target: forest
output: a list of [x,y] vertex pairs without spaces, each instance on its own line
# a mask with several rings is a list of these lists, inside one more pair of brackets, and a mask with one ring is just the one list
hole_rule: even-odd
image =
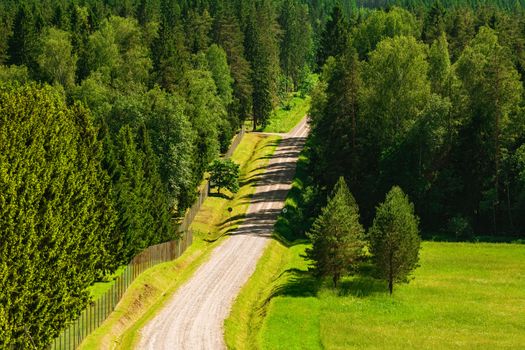
[[28,346],[28,337],[39,349],[49,343],[89,302],[88,286],[100,280],[149,245],[178,238],[174,223],[192,203],[209,164],[227,149],[234,134],[245,125],[255,129],[266,125],[274,108],[285,103],[292,91],[313,96],[310,117],[312,131],[307,148],[310,178],[308,190],[304,191],[302,216],[307,224],[316,216],[337,179],[344,176],[361,209],[364,226],[370,225],[374,208],[393,185],[399,185],[411,198],[425,234],[467,240],[477,235],[522,237],[525,225],[525,165],[523,85],[525,70],[525,1],[425,0],[370,1],[302,0],[74,0],[0,0],[0,348]]

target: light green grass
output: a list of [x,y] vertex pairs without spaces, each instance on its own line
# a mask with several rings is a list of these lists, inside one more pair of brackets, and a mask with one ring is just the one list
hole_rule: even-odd
[[108,281],[104,282],[97,282],[88,288],[92,300],[97,300],[108,291],[109,291],[114,284],[117,277],[119,277],[125,270],[126,266],[120,266],[114,273],[107,277]]
[[338,289],[332,289],[330,281],[318,282],[307,273],[307,265],[302,256],[309,243],[297,239],[297,234],[303,227],[304,219],[299,211],[307,177],[305,163],[307,159],[302,155],[298,163],[297,173],[285,204],[288,212],[278,218],[274,240],[269,244],[257,266],[254,274],[242,289],[225,324],[225,340],[230,349],[470,349],[521,349],[525,341],[525,245],[516,244],[422,242],[420,266],[415,272],[414,279],[408,284],[395,285],[393,298],[388,293],[386,283],[366,276],[347,277],[342,280]]
[[[236,229],[239,224],[242,220],[250,202],[251,198],[255,191],[254,184],[258,177],[264,173],[266,165],[274,151],[278,143],[280,138],[276,136],[267,137],[263,135],[249,133],[244,136],[243,140],[234,153],[231,158],[236,163],[241,165],[240,177],[239,181],[240,185],[240,190],[234,195],[227,190],[223,189],[223,196],[217,196],[213,188],[212,195],[206,199],[192,225],[193,230],[198,231],[203,233],[205,239],[212,241],[227,234]],[[228,212],[228,207],[232,207],[232,212]]]
[[[385,283],[366,277],[350,277],[343,280],[339,289],[335,290],[326,283],[321,286],[304,272],[305,266],[300,257],[305,247],[304,243],[288,248],[274,241],[265,252],[256,273],[242,291],[233,308],[232,315],[250,313],[239,309],[257,306],[257,302],[243,303],[244,298],[260,288],[258,317],[252,327],[257,334],[244,337],[244,341],[234,344],[235,332],[242,334],[236,321],[231,319],[226,324],[227,343],[234,349],[433,349],[519,349],[525,341],[525,246],[508,244],[423,242],[421,254],[421,267],[417,269],[410,284],[397,285],[393,297],[389,297]],[[260,301],[273,296],[268,304]]]
[[[222,242],[226,233],[238,225],[248,206],[249,199],[255,191],[255,182],[251,181],[264,172],[264,168],[277,145],[279,137],[267,137],[257,134],[246,134],[232,157],[232,159],[241,165],[241,175],[242,185],[240,191],[230,199],[221,197],[207,197],[202,207],[192,225],[194,232],[194,242],[180,258],[173,261],[157,265],[141,274],[132,284],[115,310],[103,324],[82,343],[80,349],[131,349],[138,339],[138,331],[160,310],[177,288],[190,278],[195,270],[208,259],[213,249]],[[224,223],[229,217],[227,208],[231,206],[233,210],[232,216],[236,216],[232,222]]]
[[308,96],[303,98],[296,92],[285,105],[278,108],[271,114],[268,125],[261,131],[267,132],[280,133],[286,133],[292,130],[308,112],[310,105],[310,97]]

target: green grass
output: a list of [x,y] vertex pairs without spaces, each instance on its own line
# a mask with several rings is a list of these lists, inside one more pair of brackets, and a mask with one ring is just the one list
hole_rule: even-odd
[[[214,188],[212,195],[208,197],[201,208],[192,225],[192,230],[201,232],[207,241],[213,241],[223,236],[236,229],[243,219],[255,190],[254,184],[258,177],[264,173],[266,165],[270,156],[274,151],[280,139],[277,135],[268,137],[263,135],[249,133],[244,136],[243,140],[234,153],[231,158],[236,163],[241,165],[240,177],[239,181],[240,185],[240,189],[235,195],[223,189],[221,197],[217,195]],[[228,206],[232,208],[231,214],[228,210]]]
[[88,288],[92,300],[97,300],[108,291],[109,291],[114,284],[117,277],[121,275],[125,271],[126,266],[120,266],[114,273],[107,277],[107,281],[101,282],[97,282]]
[[286,133],[292,130],[308,112],[310,104],[310,96],[302,97],[297,93],[296,93],[291,96],[289,101],[282,106],[273,111],[270,117],[268,125],[260,131],[278,133]]
[[[256,345],[263,349],[454,349],[483,349],[520,348],[525,341],[525,289],[525,245],[424,242],[421,254],[421,266],[415,273],[413,281],[407,285],[398,285],[392,298],[388,295],[385,283],[367,277],[351,277],[343,280],[341,288],[335,290],[326,284],[320,286],[300,272],[294,272],[292,277],[278,283],[281,293],[272,299],[266,311],[267,315],[262,324]],[[298,256],[297,251],[290,250],[289,254]],[[304,266],[294,266],[302,271]]]
[[293,245],[289,248],[274,240],[266,250],[258,265],[255,273],[242,290],[225,325],[227,345],[235,349],[454,349],[506,349],[520,348],[525,340],[525,245],[507,244],[423,242],[420,266],[409,284],[397,285],[393,297],[389,296],[386,283],[367,277],[348,277],[343,280],[339,289],[333,289],[328,281],[321,284],[306,273],[306,266],[302,257],[306,244]]
[[228,347],[234,349],[451,349],[513,349],[522,347],[525,341],[525,249],[523,244],[422,242],[420,266],[415,272],[414,279],[408,284],[395,285],[394,296],[389,296],[386,283],[364,275],[344,278],[337,289],[332,288],[330,281],[316,281],[307,271],[307,265],[302,256],[309,243],[296,237],[304,221],[300,209],[307,176],[304,165],[307,160],[302,156],[299,161],[296,177],[286,202],[287,212],[277,220],[275,237],[263,254],[254,274],[242,289],[225,324],[225,337]]
[[[139,330],[160,310],[177,288],[190,278],[195,270],[208,259],[214,248],[223,241],[227,233],[239,224],[247,208],[251,197],[255,191],[255,178],[264,172],[264,168],[278,143],[279,137],[267,137],[257,134],[246,134],[231,159],[241,164],[241,190],[230,198],[210,196],[206,199],[192,225],[194,232],[194,242],[179,259],[154,266],[143,273],[133,282],[116,309],[103,324],[82,343],[80,349],[99,349],[103,348],[120,349],[131,349],[136,342]],[[229,221],[228,207],[232,207],[232,220]]]

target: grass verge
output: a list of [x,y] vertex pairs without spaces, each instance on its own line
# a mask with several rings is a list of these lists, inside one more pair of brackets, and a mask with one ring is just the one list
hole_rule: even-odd
[[282,106],[273,111],[270,117],[268,125],[260,131],[275,133],[286,133],[292,130],[308,112],[310,104],[310,96],[301,97],[299,93],[294,93],[290,98],[290,100]]
[[[237,227],[241,221],[249,204],[249,200],[255,191],[255,182],[258,176],[262,174],[269,159],[273,153],[279,141],[279,137],[267,137],[257,134],[246,134],[232,157],[234,161],[241,165],[241,188],[239,192],[233,195],[228,193],[227,196],[211,196],[207,198],[192,225],[194,232],[194,242],[180,258],[170,262],[160,264],[146,271],[134,281],[115,310],[104,323],[83,342],[80,349],[130,349],[138,339],[138,331],[160,310],[170,297],[185,281],[189,279],[195,270],[208,259],[214,247],[221,243],[226,234]],[[227,208],[232,207],[231,218]]]

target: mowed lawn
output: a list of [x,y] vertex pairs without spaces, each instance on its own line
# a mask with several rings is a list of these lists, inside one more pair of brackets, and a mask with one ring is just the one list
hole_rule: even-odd
[[[516,349],[525,347],[525,245],[470,243],[448,243],[426,242],[422,245],[420,266],[410,283],[396,286],[393,297],[388,296],[386,284],[367,277],[346,278],[336,291],[327,284],[320,286],[308,274],[301,272],[306,266],[300,256],[307,245],[302,244],[287,248],[274,241],[261,261],[276,273],[270,295],[276,295],[266,306],[266,313],[259,331],[253,340],[258,344],[246,344],[248,348],[255,346],[264,349],[482,349]],[[264,266],[258,266],[258,271],[265,271]]]

